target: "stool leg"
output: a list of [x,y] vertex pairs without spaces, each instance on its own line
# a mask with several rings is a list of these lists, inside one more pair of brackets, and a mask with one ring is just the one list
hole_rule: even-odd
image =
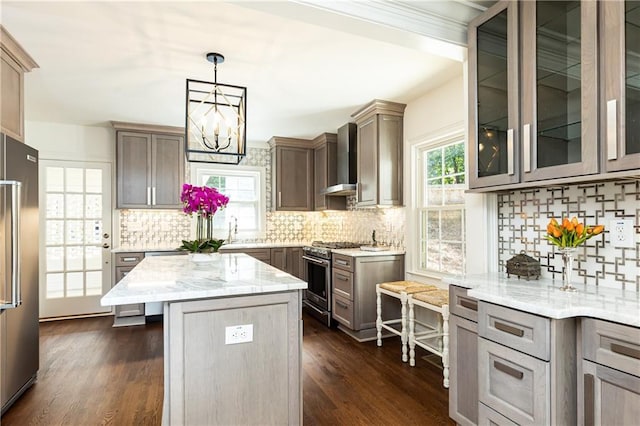
[[379,284],[376,284],[376,307],[377,317],[376,321],[377,337],[377,346],[382,346],[382,316],[381,299],[381,295],[380,291]]
[[407,349],[408,338],[407,327],[407,293],[402,292],[400,297],[401,303],[401,332],[402,354],[402,362],[408,362]]
[[415,366],[415,345],[416,347],[415,338],[415,316],[414,305],[411,300],[409,302],[409,361],[411,367]]
[[445,304],[442,308],[443,326],[443,349],[442,353],[443,373],[444,381],[443,379],[443,384],[445,388],[449,388],[449,306]]

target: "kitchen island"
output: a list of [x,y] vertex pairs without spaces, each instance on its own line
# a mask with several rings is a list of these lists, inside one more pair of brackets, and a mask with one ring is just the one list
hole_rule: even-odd
[[199,424],[302,424],[301,350],[302,344],[301,291],[308,286],[305,282],[244,254],[216,254],[209,263],[194,263],[186,256],[167,256],[146,258],[101,299],[102,305],[118,305],[135,303],[164,302],[164,396],[163,425]]

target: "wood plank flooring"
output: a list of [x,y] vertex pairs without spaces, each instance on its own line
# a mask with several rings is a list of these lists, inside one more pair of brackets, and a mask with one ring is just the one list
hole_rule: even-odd
[[[112,317],[43,322],[40,327],[40,369],[38,382],[1,418],[1,426],[48,425],[160,425],[163,393],[162,324],[158,322],[136,327],[112,328]],[[446,425],[455,424],[447,417],[448,391],[442,387],[442,370],[421,358],[413,368],[400,361],[400,344],[397,338],[386,339],[382,348],[375,347],[375,342],[359,343],[338,330],[328,329],[313,319],[305,317],[303,366],[304,394],[304,424],[308,426],[323,425]],[[419,356],[426,354],[417,348]]]

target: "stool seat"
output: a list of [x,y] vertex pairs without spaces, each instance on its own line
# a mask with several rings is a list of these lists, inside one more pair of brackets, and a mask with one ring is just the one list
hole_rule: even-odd
[[412,281],[395,281],[391,282],[380,283],[380,288],[397,293],[406,292],[404,293],[411,294],[421,292],[429,291],[438,289],[435,285],[424,284]]
[[430,291],[415,293],[412,296],[414,300],[418,300],[429,304],[434,306],[441,307],[449,304],[449,294],[448,290],[440,289]]

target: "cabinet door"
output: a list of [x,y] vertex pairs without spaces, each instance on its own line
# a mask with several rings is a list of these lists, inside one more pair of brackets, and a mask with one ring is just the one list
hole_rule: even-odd
[[24,109],[23,86],[23,80],[24,76],[20,65],[16,62],[3,51],[0,53],[0,113],[0,120],[2,132],[18,140],[24,141],[24,118],[23,113]]
[[151,135],[149,134],[130,132],[118,132],[117,137],[117,208],[149,208],[151,205]]
[[278,146],[276,149],[276,183],[275,200],[276,210],[289,211],[313,211],[313,150],[304,148]]
[[403,117],[387,115],[378,115],[378,197],[377,205],[396,206],[402,205],[403,199],[402,195],[403,177],[403,169],[402,165],[403,161],[402,143],[403,131]]
[[522,115],[522,156],[523,180],[528,181],[598,173],[598,156],[597,13],[597,1],[559,1],[555,2],[521,2]]
[[373,206],[377,204],[378,200],[378,194],[377,190],[378,186],[378,152],[377,148],[378,122],[375,115],[362,123],[358,123],[357,142],[357,150],[358,154],[357,161],[357,180],[358,184],[357,195],[359,206]]
[[152,186],[151,203],[154,208],[168,209],[171,208],[182,208],[180,201],[180,196],[184,179],[184,146],[183,137],[178,136],[160,135],[152,135],[151,153],[152,165],[151,174]]
[[283,271],[286,271],[286,249],[282,247],[276,248],[270,248],[270,264],[275,267]]
[[326,144],[314,150],[314,210],[324,210],[327,208],[326,201],[326,196],[320,194],[320,192],[327,187],[327,163],[328,147]]
[[520,182],[520,169],[518,160],[520,151],[519,134],[518,15],[518,2],[510,1],[496,4],[470,23],[468,32],[469,60],[468,86],[469,100],[468,106],[469,128],[469,187],[475,188]]
[[477,323],[451,314],[450,319],[450,338],[449,342],[450,348],[450,377],[449,400],[449,416],[460,425],[465,426],[478,424],[478,346]]
[[288,268],[287,272],[294,276],[298,278],[306,281],[305,263],[302,257],[303,253],[302,247],[291,247],[287,249],[287,256]]
[[580,400],[578,410],[585,426],[603,425],[632,425],[637,424],[640,417],[640,377],[629,374],[588,361],[583,360],[583,381],[580,385],[584,388],[584,398]]
[[603,144],[605,171],[640,169],[640,63],[638,59],[640,55],[640,1],[604,1],[599,3],[601,8],[600,31],[602,46],[601,54],[603,93],[601,113],[602,122],[601,131]]

